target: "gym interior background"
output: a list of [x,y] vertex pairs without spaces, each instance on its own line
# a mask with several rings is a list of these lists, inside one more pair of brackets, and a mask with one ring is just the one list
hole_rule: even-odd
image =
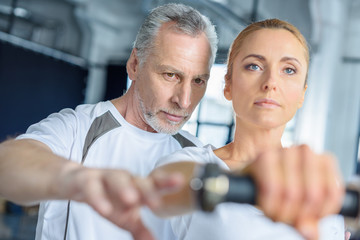
[[[309,43],[311,54],[309,77],[309,85],[304,106],[287,126],[283,139],[283,145],[288,147],[292,144],[307,143],[315,150],[332,152],[338,159],[345,180],[358,173],[360,126],[360,44],[360,1],[356,0],[185,0],[179,1],[149,0],[0,0],[0,141],[13,137],[24,132],[28,126],[65,107],[73,108],[78,104],[102,101],[120,96],[129,86],[125,68],[137,31],[148,11],[155,6],[171,2],[179,2],[191,5],[210,18],[216,26],[219,37],[219,51],[211,74],[211,78],[206,95],[185,128],[204,142],[219,146],[231,141],[233,130],[233,120],[231,104],[225,100],[222,94],[226,55],[229,47],[236,35],[250,22],[267,18],[278,18],[288,21],[298,27]],[[34,239],[37,208],[24,208],[0,199],[0,239]]]

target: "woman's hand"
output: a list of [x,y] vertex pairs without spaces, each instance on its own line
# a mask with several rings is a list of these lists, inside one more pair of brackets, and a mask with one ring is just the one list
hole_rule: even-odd
[[275,221],[281,221],[289,224],[293,226],[307,239],[318,239],[318,221],[323,217],[330,214],[335,214],[339,212],[344,194],[344,186],[337,165],[336,161],[331,155],[314,153],[309,147],[302,145],[300,146],[277,150],[267,151],[262,154],[244,170],[254,177],[258,191],[258,197],[257,201],[260,207],[266,215]]

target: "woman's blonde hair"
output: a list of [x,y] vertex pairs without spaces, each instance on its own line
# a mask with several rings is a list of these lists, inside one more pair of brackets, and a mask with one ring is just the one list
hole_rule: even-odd
[[[238,54],[240,50],[243,43],[247,36],[256,31],[263,29],[283,29],[288,31],[294,35],[297,38],[304,48],[305,52],[305,56],[308,67],[309,65],[309,49],[305,38],[297,28],[291,24],[285,21],[277,19],[267,19],[259,22],[255,22],[249,25],[242,31],[238,35],[233,42],[229,50],[227,61],[227,72],[225,76],[226,81],[230,80],[232,76],[233,64],[234,60]],[[306,75],[305,86],[307,82],[307,72]]]

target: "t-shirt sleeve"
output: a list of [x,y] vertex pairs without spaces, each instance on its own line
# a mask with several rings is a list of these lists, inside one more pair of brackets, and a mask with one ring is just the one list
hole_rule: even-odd
[[214,160],[211,156],[211,149],[214,147],[210,145],[207,145],[203,147],[187,147],[165,156],[159,159],[156,163],[155,167],[158,167],[167,164],[182,161],[189,161],[201,163],[214,162]]
[[340,240],[344,239],[345,229],[345,221],[343,216],[339,215],[330,215],[321,219],[319,226],[320,234],[320,239],[323,240]]
[[41,142],[45,144],[56,154],[62,156],[66,158],[70,155],[71,147],[73,144],[76,134],[78,123],[77,117],[75,111],[71,109],[64,109],[58,113],[54,113],[50,115],[46,118],[37,123],[32,125],[27,129],[26,133],[19,136],[15,139],[33,139]]

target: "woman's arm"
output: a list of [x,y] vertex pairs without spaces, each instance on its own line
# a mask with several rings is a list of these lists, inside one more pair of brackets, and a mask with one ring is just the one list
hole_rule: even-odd
[[[254,179],[258,192],[257,199],[257,203],[267,216],[275,221],[281,221],[293,226],[307,239],[317,239],[318,235],[318,223],[320,219],[327,215],[339,213],[344,193],[344,187],[338,167],[334,158],[327,154],[316,154],[305,145],[285,149],[277,149],[269,150],[260,155],[245,168],[234,171],[238,174],[248,174]],[[163,196],[160,208],[153,209],[155,213],[161,216],[169,216],[187,213],[197,208],[196,196],[190,187],[190,183],[196,173],[196,169],[199,163],[185,162],[179,162],[165,165],[153,171],[152,175],[157,173],[157,171],[171,173],[178,172],[182,174],[186,184],[178,192],[168,192]]]

